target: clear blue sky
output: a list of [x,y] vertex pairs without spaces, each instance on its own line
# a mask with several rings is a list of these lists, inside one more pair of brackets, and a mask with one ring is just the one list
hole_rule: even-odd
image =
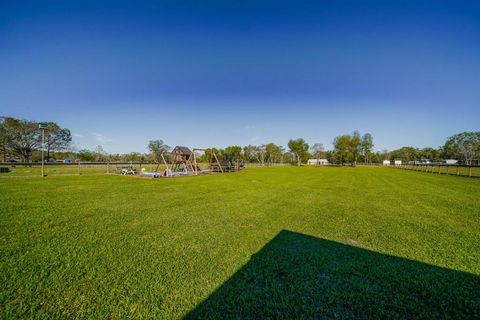
[[461,131],[480,130],[480,1],[326,1],[74,1],[0,1],[0,114],[41,121],[51,120],[71,129],[77,146],[91,148],[100,143],[109,152],[144,151],[149,139],[163,139],[170,145],[198,147],[257,144],[274,142],[285,146],[290,138],[302,137],[310,143],[321,142],[329,149],[335,135],[357,131],[372,133],[377,150],[398,148],[405,145],[438,147],[451,135]]

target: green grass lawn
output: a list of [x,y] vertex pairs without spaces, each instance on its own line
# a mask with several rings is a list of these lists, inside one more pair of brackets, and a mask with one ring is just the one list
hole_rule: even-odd
[[109,175],[8,179],[0,179],[0,300],[2,317],[21,318],[220,318],[393,318],[480,318],[480,180],[386,168],[278,167],[247,169],[237,173],[163,179],[146,179]]

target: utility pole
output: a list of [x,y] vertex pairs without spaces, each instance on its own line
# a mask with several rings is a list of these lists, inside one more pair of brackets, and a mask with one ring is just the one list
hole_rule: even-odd
[[39,129],[43,130],[42,131],[42,158],[41,173],[42,177],[45,177],[44,170],[44,149],[45,143],[44,145],[45,134],[44,136],[45,131],[48,127],[48,123],[44,122],[40,123],[39,124]]

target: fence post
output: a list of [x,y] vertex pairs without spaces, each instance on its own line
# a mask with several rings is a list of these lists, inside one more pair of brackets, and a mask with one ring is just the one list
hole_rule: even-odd
[[456,169],[456,174],[458,177],[459,173],[459,167],[457,164]]
[[446,175],[450,174],[449,173],[449,165],[447,165],[446,168]]
[[78,161],[78,175],[82,174],[80,172],[80,161]]
[[473,167],[469,166],[469,177],[473,176],[472,175],[472,168]]
[[107,174],[109,174],[109,162],[107,162]]

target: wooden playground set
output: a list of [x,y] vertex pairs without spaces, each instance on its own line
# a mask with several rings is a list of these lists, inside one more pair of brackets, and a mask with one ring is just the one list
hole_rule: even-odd
[[[139,172],[131,167],[124,167],[117,171],[117,173],[125,175],[134,175],[142,177],[158,178],[163,177],[192,176],[214,173],[236,172],[244,168],[244,164],[239,160],[227,155],[224,155],[220,157],[211,149],[205,149],[193,148],[192,150],[184,146],[176,146],[171,153],[171,164],[168,163],[163,153],[161,155],[161,162],[159,161],[154,171],[148,171],[143,168]],[[210,154],[208,166],[208,169],[201,169],[200,165],[197,161],[197,152],[209,152]],[[165,169],[160,172],[159,169],[162,164],[164,165]]]

